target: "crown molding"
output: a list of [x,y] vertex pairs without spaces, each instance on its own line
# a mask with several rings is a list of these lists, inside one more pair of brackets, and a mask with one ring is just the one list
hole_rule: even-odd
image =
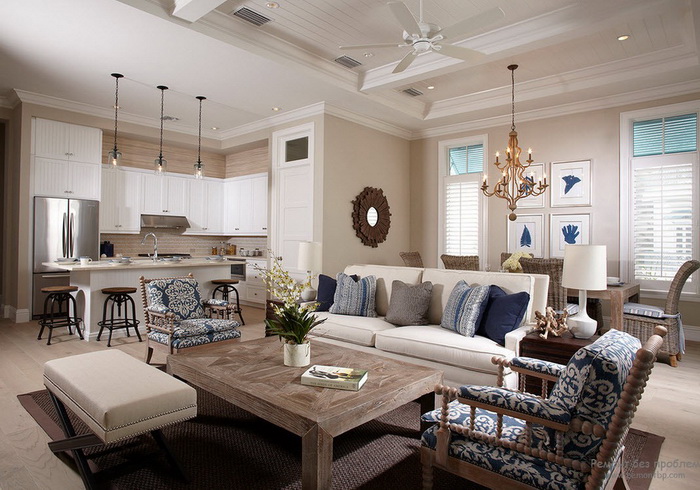
[[285,111],[284,113],[272,116],[227,130],[219,132],[218,137],[222,140],[244,136],[251,133],[268,129],[294,121],[323,114],[324,103],[320,102],[308,106],[297,109]]
[[[105,108],[83,103],[46,95],[26,91],[19,89],[14,90],[20,102],[33,104],[106,119],[113,122],[114,113],[112,108]],[[141,126],[155,128],[160,128],[160,123],[158,119],[136,115],[127,112],[119,111],[119,123],[129,123]],[[169,122],[167,130],[179,133],[196,136],[199,133],[197,128],[175,122]],[[202,130],[203,137],[216,140],[220,139],[219,132],[215,132],[211,130]]]
[[15,89],[7,96],[0,97],[0,107],[11,109],[14,109],[21,101],[18,96]]
[[[517,89],[517,98],[519,102],[544,98],[565,92],[573,92],[655,75],[698,65],[697,53],[689,52],[683,45],[619,61],[610,62],[588,68],[563,73],[525,82],[519,83]],[[471,112],[508,104],[511,96],[511,86],[502,87],[436,102],[431,105],[425,119],[429,120]]]
[[[620,94],[538,109],[518,113],[518,122],[538,120],[615,107],[700,92],[700,79],[693,80]],[[509,124],[511,120],[510,114],[492,117],[412,132],[410,136],[412,140],[449,135],[457,133],[484,129]]]
[[325,113],[363,126],[389,134],[403,139],[410,140],[412,135],[411,131],[377,119],[355,113],[343,108],[327,104],[325,106]]

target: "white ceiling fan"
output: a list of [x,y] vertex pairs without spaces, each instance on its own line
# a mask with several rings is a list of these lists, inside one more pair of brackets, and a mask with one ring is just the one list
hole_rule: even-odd
[[404,71],[415,59],[421,53],[431,51],[462,60],[473,62],[484,56],[481,52],[467,48],[448,44],[440,44],[443,40],[462,36],[472,31],[503,18],[505,14],[500,8],[491,9],[442,29],[438,26],[423,21],[423,0],[420,0],[419,9],[419,17],[417,21],[404,2],[391,2],[387,4],[395,17],[404,30],[403,34],[404,44],[390,43],[340,46],[340,50],[387,48],[413,48],[397,65],[391,73],[398,73]]

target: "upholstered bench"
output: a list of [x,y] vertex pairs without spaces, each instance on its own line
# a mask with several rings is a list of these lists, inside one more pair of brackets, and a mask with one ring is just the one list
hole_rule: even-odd
[[[177,462],[169,450],[159,428],[195,417],[197,413],[196,392],[191,386],[119,350],[106,350],[52,360],[44,364],[44,382],[55,405],[66,439],[48,443],[52,452],[73,451],[82,478],[86,488],[93,488],[95,484],[94,478],[82,449],[92,446],[111,443],[150,432],[178,475],[184,478]],[[93,434],[76,435],[64,407],[67,407],[92,430]]]

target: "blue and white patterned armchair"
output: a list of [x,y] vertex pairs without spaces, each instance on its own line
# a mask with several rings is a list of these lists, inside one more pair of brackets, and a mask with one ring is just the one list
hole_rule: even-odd
[[147,279],[141,276],[140,281],[146,326],[147,338],[146,362],[150,363],[154,347],[172,354],[183,349],[221,341],[240,338],[239,323],[231,318],[236,311],[236,304],[221,300],[202,300],[197,282],[190,273],[188,276],[167,278]]
[[611,330],[593,343],[577,351],[566,366],[528,358],[492,359],[502,372],[506,368],[529,375],[541,375],[545,379],[557,379],[548,399],[498,387],[465,385],[457,389],[444,386],[436,386],[436,393],[443,395],[442,407],[422,416],[423,422],[436,422],[422,436],[421,460],[423,467],[423,489],[432,489],[433,467],[438,467],[490,488],[598,489],[616,481],[620,473],[623,442],[666,331],[661,326],[641,349],[639,340],[621,331]]

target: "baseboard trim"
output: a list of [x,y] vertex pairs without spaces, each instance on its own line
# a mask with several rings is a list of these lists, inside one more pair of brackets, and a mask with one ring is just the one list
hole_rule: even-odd
[[15,309],[14,316],[14,322],[17,323],[26,323],[30,321],[31,317],[29,309]]
[[683,327],[686,341],[700,342],[700,326],[686,325],[684,323]]

